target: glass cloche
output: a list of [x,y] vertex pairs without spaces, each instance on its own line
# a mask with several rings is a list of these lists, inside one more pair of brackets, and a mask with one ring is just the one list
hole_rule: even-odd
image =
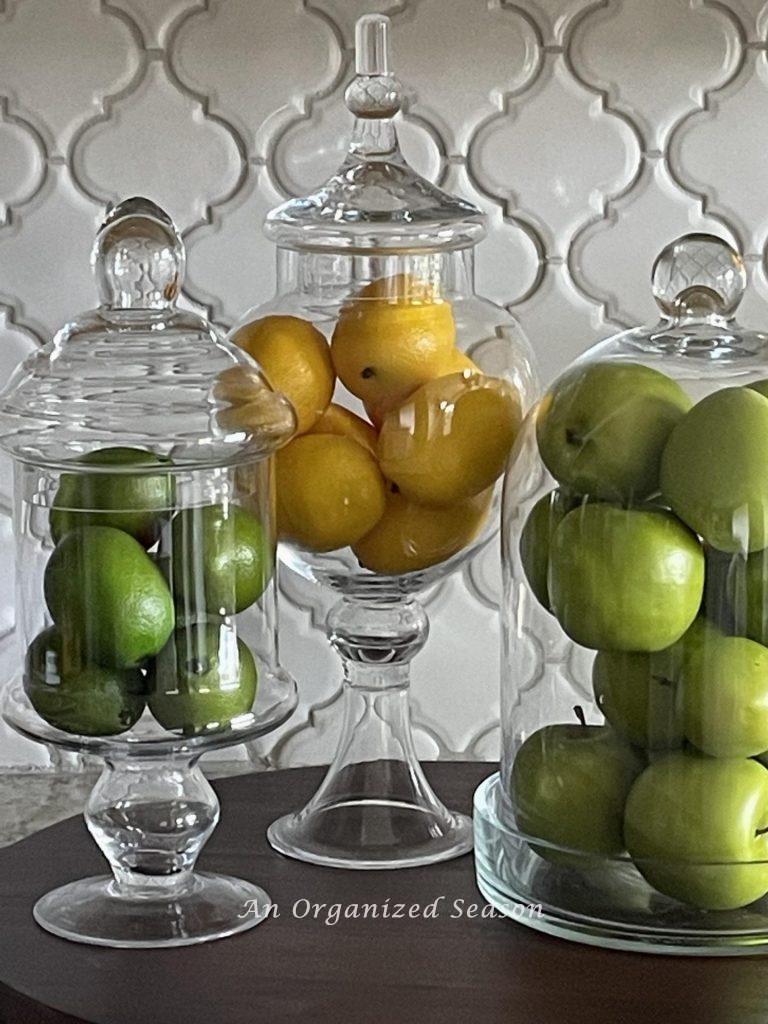
[[278,533],[282,558],[297,573],[339,595],[326,623],[329,640],[342,657],[345,673],[343,726],[336,757],[320,790],[302,811],[286,816],[269,829],[272,846],[287,855],[327,865],[366,868],[402,867],[457,856],[471,847],[470,819],[446,809],[433,793],[416,759],[408,710],[409,662],[426,641],[428,622],[416,596],[460,567],[497,534],[501,475],[536,385],[530,350],[512,316],[474,292],[474,248],[485,232],[482,211],[420,177],[401,156],[394,120],[401,106],[402,87],[389,68],[388,18],[374,14],[359,19],[356,36],[356,74],[345,94],[355,124],[346,160],[329,181],[310,196],[290,200],[267,215],[265,233],[277,246],[277,294],[269,303],[249,311],[234,329],[233,340],[254,356],[272,384],[291,398],[298,415],[297,437],[276,455]]
[[[0,396],[0,445],[15,461],[16,613],[22,668],[5,690],[3,716],[20,733],[47,744],[100,756],[106,765],[86,808],[86,824],[113,868],[114,876],[74,882],[41,898],[34,911],[39,924],[60,936],[98,944],[125,946],[179,945],[218,937],[257,923],[270,906],[262,890],[245,881],[193,872],[196,857],[218,820],[218,799],[197,765],[202,753],[258,736],[284,722],[296,705],[296,688],[277,660],[274,503],[269,456],[292,437],[296,418],[286,398],[273,391],[250,356],[228,343],[200,316],[175,308],[185,268],[183,244],[169,216],[148,200],[134,197],[111,209],[98,233],[91,258],[101,305],[66,323],[50,342],[21,364]],[[242,915],[245,900],[259,905],[260,913]]]
[[476,870],[481,890],[496,907],[534,927],[589,943],[645,950],[712,954],[765,952],[768,941],[768,392],[768,336],[742,327],[734,317],[747,282],[742,257],[717,237],[692,233],[666,246],[653,267],[653,292],[662,313],[659,323],[626,331],[591,348],[555,382],[527,417],[506,481],[503,534],[505,575],[501,770],[475,794]]

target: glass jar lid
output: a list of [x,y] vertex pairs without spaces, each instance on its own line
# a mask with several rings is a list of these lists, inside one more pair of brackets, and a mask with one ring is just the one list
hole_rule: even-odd
[[653,295],[662,315],[658,322],[636,327],[618,335],[624,345],[664,354],[684,354],[690,357],[700,356],[708,361],[743,357],[765,351],[767,338],[765,333],[745,327],[736,318],[736,312],[746,290],[747,276],[743,258],[731,245],[720,237],[704,233],[688,233],[668,244],[658,255],[653,265],[651,280]]
[[345,103],[356,119],[347,156],[338,171],[317,191],[308,196],[292,199],[268,213],[264,228],[267,237],[283,248],[356,253],[437,251],[464,248],[478,242],[485,234],[485,214],[471,203],[442,190],[417,173],[402,157],[394,121],[402,102],[402,85],[389,69],[389,18],[382,15],[365,15],[356,24],[356,75],[346,90]]
[[175,307],[182,284],[185,260],[184,245],[170,217],[151,201],[136,196],[111,209],[96,235],[91,261],[101,305],[68,321],[47,344],[20,364],[0,396],[0,447],[19,460],[54,467],[104,445],[142,447],[171,458],[175,464],[199,467],[235,463],[265,456],[289,440],[295,428],[295,416],[289,401],[272,389],[256,363],[243,351],[225,341],[218,329],[197,314]]

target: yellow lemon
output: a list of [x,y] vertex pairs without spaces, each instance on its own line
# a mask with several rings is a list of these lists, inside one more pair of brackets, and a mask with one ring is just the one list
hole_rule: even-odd
[[[465,354],[460,349],[454,348],[441,368],[440,376],[445,376],[457,372],[474,375],[482,372],[476,364]],[[393,400],[377,402],[369,400],[364,403],[366,413],[371,421],[375,426],[376,430],[380,430],[383,421],[388,412],[402,404],[402,400],[394,401]]]
[[311,433],[318,434],[332,434],[348,437],[355,441],[376,456],[377,433],[373,426],[349,410],[333,402],[326,410],[312,428]]
[[378,449],[380,466],[386,478],[395,483],[406,497],[425,505],[444,506],[477,494],[489,487],[501,474],[521,423],[521,407],[517,394],[506,381],[490,376],[455,373],[424,384],[401,406],[385,416],[379,436]]
[[349,391],[374,407],[387,408],[402,401],[422,384],[448,371],[448,363],[454,351],[455,325],[450,302],[434,298],[428,285],[420,286],[413,281],[411,289],[395,284],[392,295],[387,291],[393,281],[411,280],[402,275],[398,278],[374,282],[342,309],[331,342],[331,354],[336,374]]
[[444,508],[429,508],[410,501],[401,494],[390,491],[387,495],[385,512],[374,528],[355,545],[353,549],[362,566],[378,573],[397,574],[419,570],[443,562],[468,545],[477,535],[487,515],[492,493],[491,489],[481,494]]
[[375,460],[369,451],[348,437],[331,434],[308,434],[295,439],[275,455],[278,534],[316,552],[330,551],[354,544],[373,528],[383,514],[385,505],[385,483]]
[[321,332],[309,322],[298,317],[283,315],[270,315],[243,326],[233,335],[233,341],[252,356],[260,365],[273,388],[283,393],[295,408],[298,424],[297,431],[300,435],[311,428],[330,403],[335,383],[335,375],[327,342]]

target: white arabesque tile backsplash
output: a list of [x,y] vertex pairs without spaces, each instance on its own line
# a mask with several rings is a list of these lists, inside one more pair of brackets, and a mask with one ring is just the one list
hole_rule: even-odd
[[[183,229],[188,251],[186,300],[224,326],[273,292],[273,252],[259,232],[264,213],[286,195],[313,187],[340,162],[349,125],[342,92],[350,74],[354,19],[373,10],[392,16],[395,68],[407,91],[400,135],[407,155],[422,173],[478,203],[488,214],[490,232],[478,255],[479,289],[516,312],[539,356],[545,380],[602,335],[655,315],[649,287],[650,264],[662,245],[687,229],[711,230],[743,248],[753,278],[743,318],[753,325],[768,323],[768,284],[762,258],[768,232],[768,2],[761,0],[296,0],[6,0],[0,3],[0,381],[67,316],[94,303],[87,254],[106,202],[139,192],[165,205]],[[414,709],[421,754],[494,758],[497,747],[497,656],[499,572],[495,549],[431,595],[433,635],[414,667]],[[288,577],[283,580],[282,641],[284,660],[300,681],[303,701],[293,721],[260,751],[271,764],[327,761],[338,724],[339,667],[321,632],[325,596]],[[7,517],[11,481],[4,462],[0,468],[0,667],[4,676],[14,663],[11,532]],[[0,765],[46,763],[44,752],[4,731],[0,733]]]

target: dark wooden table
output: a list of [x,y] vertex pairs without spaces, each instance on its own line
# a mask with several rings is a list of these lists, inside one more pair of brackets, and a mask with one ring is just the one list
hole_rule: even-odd
[[[274,855],[265,839],[265,826],[279,814],[302,803],[318,785],[319,770],[294,770],[225,780],[217,785],[223,808],[222,821],[201,858],[201,866],[249,878],[264,885],[278,905],[281,915],[240,936],[199,946],[170,950],[110,950],[69,943],[46,934],[33,923],[30,907],[39,895],[61,882],[104,870],[102,861],[81,820],[73,818],[0,852],[0,1023],[5,1024],[46,1024],[83,1021],[95,1024],[281,1024],[285,1022],[369,1024],[641,1024],[764,1024],[768,1019],[768,960],[759,957],[736,960],[658,957],[597,950],[549,938],[510,921],[453,916],[454,900],[484,906],[475,886],[471,856],[426,869],[385,872],[344,872],[303,865]],[[301,917],[306,904],[427,904],[441,896],[437,919],[349,919],[326,925],[327,915]],[[440,764],[427,767],[438,792],[452,805],[469,810],[475,785],[492,771],[489,764]]]

